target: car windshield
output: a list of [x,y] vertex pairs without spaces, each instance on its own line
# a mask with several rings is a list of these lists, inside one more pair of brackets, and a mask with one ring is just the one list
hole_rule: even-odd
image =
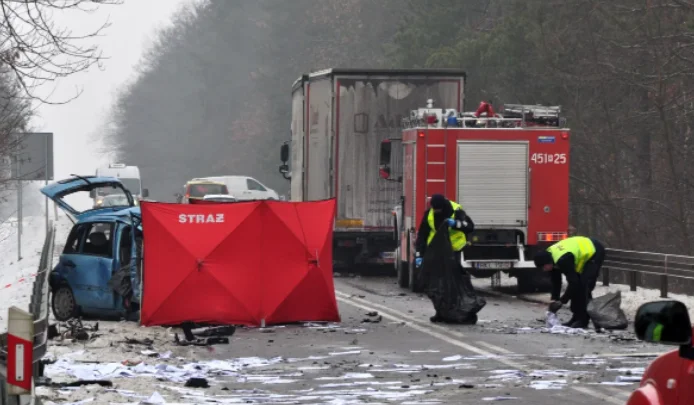
[[[118,187],[104,186],[93,189],[97,194],[92,194],[88,191],[79,191],[69,194],[62,198],[65,203],[70,206],[79,213],[88,211],[94,208],[94,202],[99,200],[99,196],[108,195],[108,200],[116,200],[109,203],[103,202],[104,206],[129,206],[128,199],[124,190]],[[119,202],[123,200],[123,204]]]
[[227,186],[223,185],[211,183],[202,183],[200,184],[193,184],[189,185],[189,189],[188,193],[190,197],[197,197],[199,198],[209,194],[228,194]]
[[128,206],[129,204],[127,197],[121,192],[121,194],[111,194],[107,196],[103,197],[102,206]]
[[230,196],[215,195],[210,197],[209,195],[205,196],[204,200],[206,201],[219,202],[232,202],[237,200],[234,197]]
[[[140,195],[141,185],[140,179],[136,178],[119,178],[119,179],[123,185],[131,194],[136,195]],[[103,196],[110,195],[111,192],[113,192],[113,189],[107,188],[102,188],[98,190],[98,196]],[[121,192],[123,191],[117,190],[116,192]]]

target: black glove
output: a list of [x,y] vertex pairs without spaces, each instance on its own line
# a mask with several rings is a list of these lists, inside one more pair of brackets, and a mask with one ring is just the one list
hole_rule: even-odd
[[561,301],[554,301],[549,304],[549,312],[556,313],[560,310],[563,305]]

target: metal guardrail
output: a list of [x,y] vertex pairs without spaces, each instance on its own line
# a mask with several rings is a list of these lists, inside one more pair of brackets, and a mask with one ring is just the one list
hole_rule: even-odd
[[55,241],[55,227],[52,221],[49,224],[48,230],[42,251],[38,271],[34,282],[29,311],[34,316],[34,347],[33,352],[34,372],[34,376],[37,376],[37,367],[39,360],[47,353],[49,307],[49,288],[48,277],[52,269]]
[[[34,319],[33,360],[33,377],[35,378],[41,375],[42,371],[40,365],[40,361],[47,351],[49,308],[49,292],[48,277],[52,267],[54,253],[55,239],[55,227],[52,220],[48,226],[46,235],[42,250],[39,264],[33,286],[30,304],[28,308]],[[7,333],[0,334],[0,343],[2,347],[0,350],[0,399],[3,404],[16,403],[16,401],[10,401],[7,395],[5,387],[7,352]]]
[[[602,279],[603,285],[607,286],[612,282],[619,284],[629,284],[631,291],[637,291],[637,287],[660,289],[661,298],[667,298],[673,281],[679,284],[674,286],[682,293],[688,295],[694,295],[694,256],[688,256],[614,249],[606,249],[606,255],[602,270]],[[626,276],[626,280],[614,281],[616,273],[620,273]]]

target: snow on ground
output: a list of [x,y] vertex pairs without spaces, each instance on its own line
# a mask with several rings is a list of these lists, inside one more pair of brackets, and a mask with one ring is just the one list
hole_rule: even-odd
[[18,260],[17,252],[18,244],[17,236],[18,228],[17,218],[13,217],[0,225],[0,284],[0,332],[5,332],[7,328],[7,315],[9,307],[16,306],[27,311],[30,303],[33,283],[37,272],[46,232],[45,216],[32,216],[23,218],[22,247],[22,259]]
[[[22,247],[22,259],[18,260],[17,251],[18,243],[17,236],[18,226],[16,217],[10,218],[0,225],[0,333],[4,333],[7,329],[7,316],[9,307],[15,306],[28,311],[33,285],[38,268],[46,233],[45,215],[39,216],[28,216],[23,218]],[[58,247],[62,245],[71,225],[70,221],[63,217],[56,222],[56,253],[58,253]],[[53,220],[55,212],[49,209],[49,219]]]
[[[665,300],[660,295],[660,289],[637,288],[635,292],[630,291],[629,285],[613,284],[604,287],[599,279],[593,294],[594,297],[599,297],[609,293],[621,291],[622,302],[621,306],[630,321],[633,321],[638,308],[643,304],[652,301]],[[669,293],[667,300],[677,300],[685,304],[690,309],[690,316],[694,321],[694,296],[689,296]],[[505,291],[509,291],[511,287],[517,286],[517,279],[502,273],[500,283],[501,288]],[[550,302],[550,297],[549,293],[538,293],[534,294],[522,294],[521,297],[530,299],[537,301]],[[473,284],[476,288],[491,289],[491,283],[490,279],[473,279]],[[566,283],[564,279],[563,288],[566,289]]]

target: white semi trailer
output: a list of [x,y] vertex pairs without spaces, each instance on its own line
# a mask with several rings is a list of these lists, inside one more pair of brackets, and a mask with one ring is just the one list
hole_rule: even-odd
[[282,144],[280,173],[291,182],[291,201],[312,201],[333,198],[338,202],[334,232],[334,264],[336,268],[377,267],[391,271],[396,245],[393,233],[392,207],[401,201],[402,187],[397,177],[387,180],[379,177],[379,151],[382,140],[392,140],[392,160],[390,168],[393,173],[402,173],[402,146],[400,142],[403,119],[429,99],[433,99],[436,105],[463,109],[465,77],[464,71],[456,69],[418,69],[396,70],[330,69],[301,76],[292,86],[292,108],[291,139]]

